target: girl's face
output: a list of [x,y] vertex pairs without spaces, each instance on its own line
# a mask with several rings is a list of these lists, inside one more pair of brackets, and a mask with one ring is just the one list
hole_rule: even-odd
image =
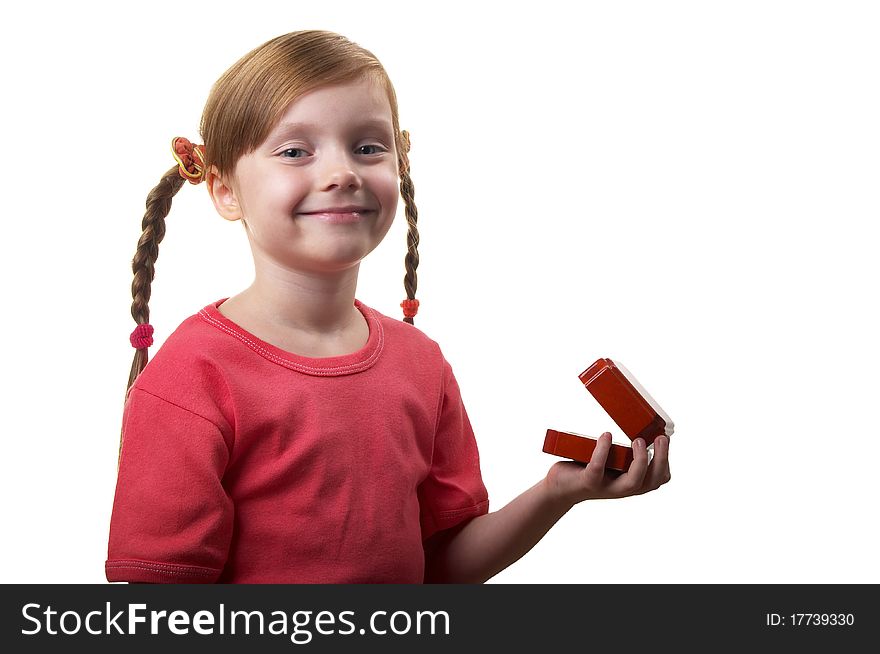
[[[209,178],[209,190],[219,213],[229,220],[244,219],[258,271],[268,265],[276,269],[318,273],[338,272],[356,265],[382,241],[394,220],[398,197],[398,168],[389,101],[382,87],[368,78],[349,83],[323,87],[307,93],[293,102],[269,136],[256,150],[238,159],[231,189],[216,178]],[[316,212],[335,210],[343,216],[327,216]]]

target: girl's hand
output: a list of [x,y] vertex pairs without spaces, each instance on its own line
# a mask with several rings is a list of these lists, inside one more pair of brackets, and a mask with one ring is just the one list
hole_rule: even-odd
[[605,432],[599,439],[588,464],[571,461],[562,461],[554,463],[544,480],[554,498],[566,506],[571,506],[584,500],[616,498],[642,494],[656,489],[671,479],[668,459],[669,437],[659,436],[654,441],[654,455],[649,465],[644,439],[638,438],[633,443],[633,461],[626,473],[618,473],[604,468],[611,445],[611,433]]

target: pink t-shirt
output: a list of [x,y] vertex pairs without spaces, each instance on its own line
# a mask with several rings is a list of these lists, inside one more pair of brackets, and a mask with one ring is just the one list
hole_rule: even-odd
[[369,324],[369,340],[361,350],[342,356],[314,359],[287,352],[259,339],[219,313],[220,299],[184,321],[156,352],[134,384],[123,412],[123,444],[110,528],[106,576],[109,581],[269,583],[422,583],[424,579],[424,539],[488,511],[488,495],[482,480],[477,446],[455,377],[438,344],[412,325],[386,316],[354,300]]

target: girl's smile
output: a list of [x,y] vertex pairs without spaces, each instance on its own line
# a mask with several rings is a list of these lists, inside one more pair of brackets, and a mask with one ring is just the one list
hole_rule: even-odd
[[301,215],[313,217],[326,222],[335,223],[347,223],[356,222],[375,212],[370,208],[354,205],[346,205],[348,206],[328,207],[313,211],[301,212]]

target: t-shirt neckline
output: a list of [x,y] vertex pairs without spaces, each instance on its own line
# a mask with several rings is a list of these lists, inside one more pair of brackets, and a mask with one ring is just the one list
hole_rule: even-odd
[[307,357],[281,349],[259,338],[222,314],[218,307],[229,298],[223,298],[206,306],[197,314],[207,322],[221,331],[237,339],[242,343],[271,362],[305,374],[320,376],[332,376],[352,374],[368,369],[377,362],[384,346],[384,333],[381,323],[373,310],[355,298],[353,303],[367,320],[369,335],[367,343],[358,351],[344,355],[329,357]]

